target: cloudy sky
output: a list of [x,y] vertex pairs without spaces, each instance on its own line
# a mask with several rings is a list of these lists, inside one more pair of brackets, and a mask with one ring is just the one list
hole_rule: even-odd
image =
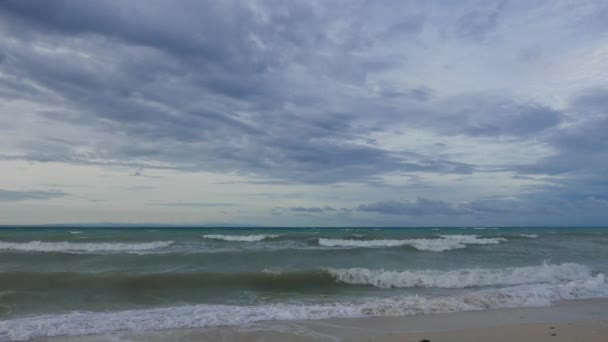
[[298,226],[608,225],[608,1],[243,1],[61,0],[51,1],[5,0],[0,3],[0,224],[93,223],[97,222]]

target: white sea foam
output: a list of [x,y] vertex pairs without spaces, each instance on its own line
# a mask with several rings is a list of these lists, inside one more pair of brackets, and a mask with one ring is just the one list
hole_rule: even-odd
[[480,286],[507,285],[514,285],[538,283],[548,283],[591,278],[591,270],[583,265],[572,263],[554,264],[546,264],[536,266],[518,267],[495,269],[483,269],[479,268],[454,270],[449,271],[437,270],[388,271],[384,270],[372,270],[364,268],[334,269],[329,267],[327,271],[339,282],[358,285],[371,285],[382,288],[430,287],[439,288],[462,288]]
[[430,251],[439,252],[457,249],[466,248],[466,244],[452,239],[440,238],[442,239],[413,239],[407,244],[416,249],[424,251]]
[[410,246],[419,250],[440,252],[450,250],[464,248],[470,244],[498,244],[508,240],[504,238],[481,238],[476,235],[440,235],[440,238],[434,239],[388,239],[366,240],[339,239],[319,238],[319,245],[327,247],[367,247],[372,248],[387,247]]
[[279,269],[274,269],[264,268],[261,273],[273,275],[277,276],[282,274],[283,272]]
[[138,253],[144,251],[165,248],[172,245],[175,241],[159,241],[132,243],[106,242],[87,243],[73,242],[44,242],[40,241],[20,242],[8,242],[0,241],[0,251],[4,250],[30,252],[53,252],[76,253],[114,252]]
[[418,314],[440,313],[498,308],[533,307],[548,306],[555,302],[567,300],[590,298],[608,297],[608,280],[602,273],[589,278],[558,283],[528,284],[496,289],[468,292],[456,296],[427,298],[421,297],[408,297],[400,299],[386,299],[375,303],[371,307],[363,308],[362,312],[369,315],[388,316],[398,316]]
[[540,236],[537,234],[520,234],[521,237],[533,238],[537,238]]
[[341,239],[319,238],[319,245],[329,247],[393,247],[400,246],[409,245],[411,240],[391,240],[387,239],[373,240],[363,240]]
[[202,235],[203,238],[218,240],[237,242],[256,242],[279,237],[281,235],[269,234],[247,235],[229,235],[213,234],[208,235]]
[[552,284],[530,284],[498,289],[470,292],[450,297],[437,297],[431,298],[417,297],[371,298],[349,303],[331,303],[319,305],[306,305],[284,304],[249,306],[211,305],[196,305],[113,312],[76,312],[64,314],[43,315],[0,321],[0,341],[24,341],[36,338],[54,336],[100,334],[121,331],[135,331],[180,328],[192,328],[227,325],[244,325],[254,322],[269,320],[320,319],[335,317],[380,316],[396,316],[516,307],[546,306],[556,301],[599,297],[608,297],[608,282],[603,273],[586,279]]
[[506,242],[508,239],[500,237],[496,238],[481,238],[477,235],[438,235],[442,238],[448,240],[465,244],[481,244],[479,245],[488,244],[498,244],[502,242]]

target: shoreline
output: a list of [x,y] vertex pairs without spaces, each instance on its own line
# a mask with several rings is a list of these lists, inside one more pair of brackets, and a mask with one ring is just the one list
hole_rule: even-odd
[[119,332],[105,335],[63,336],[33,339],[32,342],[107,342],[114,341],[153,342],[176,341],[213,341],[236,342],[256,341],[273,342],[289,341],[302,342],[306,341],[403,342],[411,341],[416,342],[426,339],[432,342],[452,341],[456,342],[487,341],[569,341],[608,342],[608,297],[560,302],[548,307],[535,307],[500,309],[392,317],[374,317],[336,318],[317,320],[268,321],[242,326],[228,326],[190,329],[174,329],[139,332]]

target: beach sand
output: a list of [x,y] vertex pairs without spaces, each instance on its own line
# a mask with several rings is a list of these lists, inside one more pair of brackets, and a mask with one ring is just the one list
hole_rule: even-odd
[[116,333],[111,335],[59,337],[39,339],[35,342],[73,342],[148,341],[152,342],[183,341],[265,342],[304,341],[407,342],[419,342],[425,340],[432,342],[518,341],[553,342],[608,342],[608,299],[591,299],[558,303],[551,307],[507,309],[398,317],[375,317],[298,321],[275,321],[263,322],[244,327],[224,327],[193,329],[180,329],[134,333]]

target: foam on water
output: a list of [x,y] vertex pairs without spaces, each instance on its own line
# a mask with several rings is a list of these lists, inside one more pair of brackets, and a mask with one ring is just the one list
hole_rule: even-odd
[[521,237],[532,238],[537,238],[540,236],[537,234],[520,234]]
[[32,252],[52,252],[75,253],[115,252],[137,253],[144,251],[165,248],[172,245],[175,241],[159,241],[132,243],[112,242],[83,243],[77,242],[44,242],[40,241],[20,242],[8,242],[0,241],[0,250]]
[[389,271],[383,270],[372,270],[364,268],[335,269],[331,268],[326,269],[338,282],[357,285],[370,285],[383,288],[433,287],[438,288],[463,288],[481,286],[506,285],[515,285],[537,283],[547,283],[572,280],[587,279],[591,277],[591,269],[583,265],[572,263],[565,263],[555,265],[545,264],[538,266],[517,267],[494,269],[483,269],[479,268],[444,271],[436,270]]
[[380,316],[395,316],[451,312],[497,308],[545,306],[557,301],[608,296],[608,282],[603,273],[583,280],[549,284],[531,284],[491,290],[471,292],[449,297],[441,297],[427,298],[415,296],[376,299],[370,298],[356,302],[313,305],[301,305],[285,304],[250,306],[212,305],[196,305],[113,312],[78,312],[54,315],[44,315],[0,321],[0,341],[24,341],[41,337],[72,335],[103,334],[119,331],[136,331],[178,328],[191,328],[230,325],[243,325],[254,322],[268,320],[319,319],[335,317]]
[[392,247],[408,245],[410,240],[391,240],[387,239],[373,240],[363,240],[341,239],[319,238],[319,245],[329,247]]
[[374,248],[387,247],[410,246],[419,250],[440,252],[449,250],[465,248],[467,245],[474,244],[478,245],[489,244],[498,244],[508,240],[505,238],[481,238],[476,235],[441,235],[436,239],[387,239],[365,240],[319,238],[319,245],[327,247],[365,247]]
[[238,242],[256,242],[279,237],[281,235],[271,234],[245,235],[229,235],[213,234],[208,235],[202,235],[203,238],[210,239],[227,241]]
[[498,244],[502,242],[506,242],[508,239],[500,237],[490,238],[481,238],[477,235],[438,235],[442,238],[451,241],[458,242],[464,244],[481,244],[479,245],[488,244]]

